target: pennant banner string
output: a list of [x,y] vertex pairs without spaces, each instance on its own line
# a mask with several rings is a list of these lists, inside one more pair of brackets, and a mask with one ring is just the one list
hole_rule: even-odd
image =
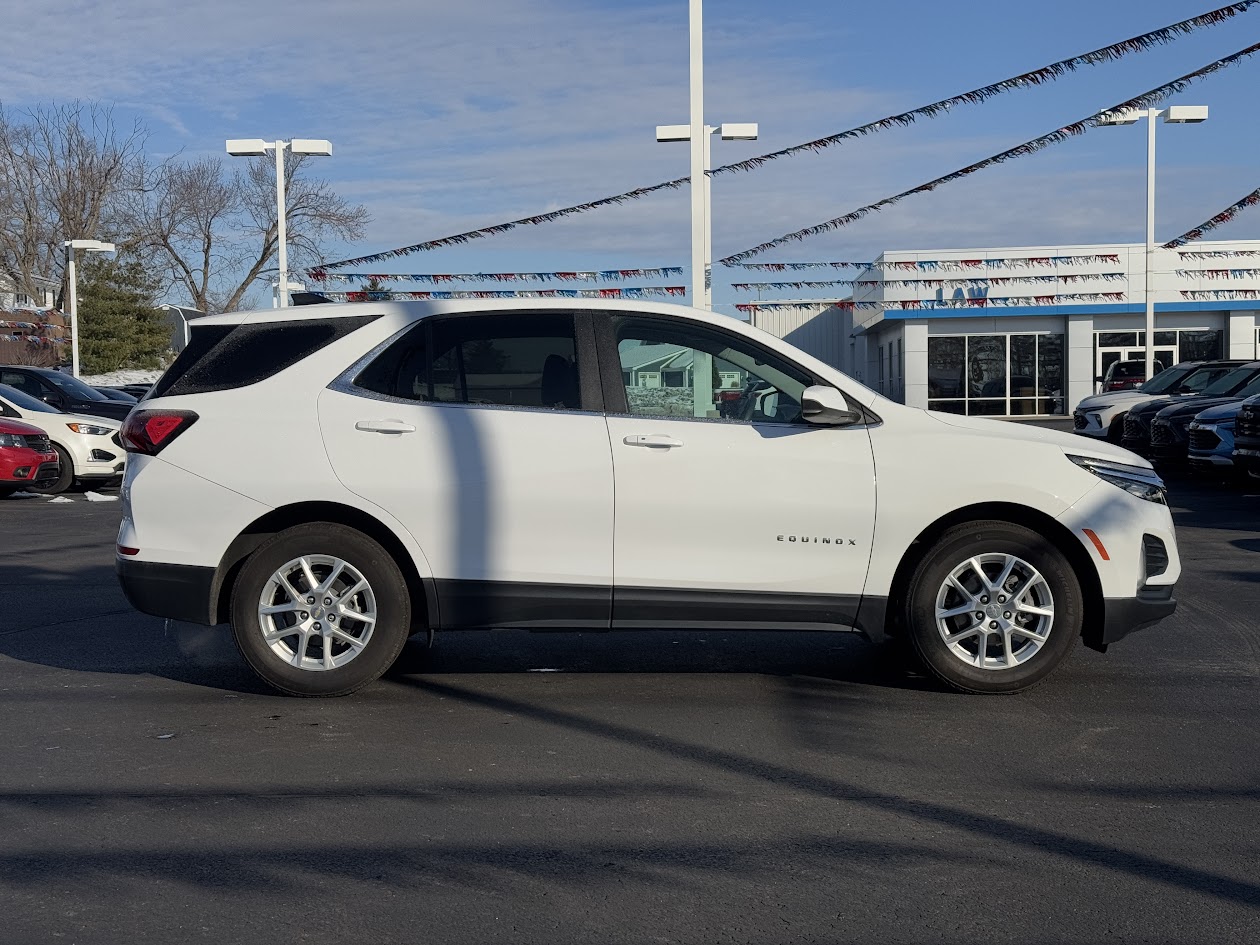
[[970,271],[983,268],[996,269],[1008,269],[1087,265],[1120,264],[1120,253],[1059,256],[1027,256],[992,258],[945,260],[879,260],[867,263],[833,262],[794,262],[760,263],[734,262],[727,264],[731,267],[762,271],[795,271],[830,267],[835,268],[860,267],[870,269],[888,269],[910,271]]
[[[738,170],[749,170],[788,154],[822,149],[845,139],[873,133],[895,125],[908,125],[920,117],[934,116],[960,104],[977,103],[1012,89],[1038,85],[1053,81],[1081,66],[1107,62],[1169,42],[1200,28],[1217,24],[1246,11],[1260,0],[1243,0],[1208,12],[1032,71],[897,115],[887,117],[832,136],[716,168],[707,173],[712,176]],[[667,189],[676,189],[690,181],[688,176],[553,211],[366,256],[322,264],[304,271],[310,272],[365,264],[462,243],[506,232],[520,226],[546,223],[571,215],[640,198]]]
[[[844,309],[875,310],[918,310],[1037,306],[1060,304],[1072,302],[1123,302],[1126,297],[1124,292],[1108,292],[1104,293],[1078,293],[1026,296],[991,297],[939,300],[859,301],[848,299],[836,301],[822,300],[761,301],[735,304],[736,309],[745,312],[767,309],[806,309],[821,306],[833,306]],[[1240,292],[1253,291],[1260,295],[1260,290],[1239,290]]]
[[[997,285],[1042,284],[1058,282],[1073,283],[1092,281],[1119,281],[1128,277],[1124,272],[1104,272],[1098,273],[1063,274],[1005,277],[982,277],[966,279],[906,279],[799,281],[732,283],[732,287],[738,291],[756,291],[766,289],[812,289],[846,285],[881,286],[885,287],[931,289],[950,288],[980,288]],[[1242,278],[1244,273],[1255,273],[1260,274],[1260,270],[1219,270],[1225,275],[1209,275],[1208,278]],[[1178,275],[1201,272],[1178,270]],[[1217,273],[1216,269],[1204,272]],[[1231,271],[1240,275],[1231,276]]]
[[442,283],[490,281],[500,282],[535,281],[618,281],[629,278],[664,278],[683,275],[683,267],[656,267],[652,268],[634,268],[591,271],[563,271],[541,272],[423,274],[415,273],[350,273],[313,270],[310,274],[312,280],[320,282],[388,281],[438,284]]
[[488,290],[457,290],[413,291],[376,290],[368,291],[321,291],[317,294],[332,299],[343,299],[347,301],[434,300],[452,300],[518,298],[582,298],[586,299],[684,296],[687,290],[685,286],[646,286],[591,289]]
[[1210,301],[1236,299],[1253,299],[1260,298],[1260,290],[1250,289],[1241,289],[1239,290],[1188,290],[1180,293],[1183,298],[1189,300]]
[[1210,251],[1178,250],[1178,254],[1184,259],[1198,260],[1239,257],[1260,257],[1260,250],[1216,250]]
[[[1260,203],[1260,187],[1200,225],[1188,231],[1175,239],[1163,244],[1163,248],[1172,249],[1199,239],[1206,233],[1231,220],[1242,210]],[[1196,255],[1184,252],[1183,256],[1190,258],[1212,258],[1204,254]]]
[[776,263],[741,263],[732,265],[751,270],[770,271],[805,270],[809,269],[826,268],[844,269],[849,268],[870,268],[880,264],[873,262],[834,261],[836,262],[798,262]]
[[1260,278],[1260,269],[1252,268],[1248,269],[1179,269],[1174,271],[1179,278],[1203,278],[1208,280],[1229,279],[1239,279]]
[[1135,37],[1016,76],[899,114],[886,117],[833,135],[715,168],[710,173],[714,176],[733,171],[748,171],[779,158],[805,152],[816,152],[846,140],[878,132],[893,126],[907,126],[921,117],[933,118],[959,105],[977,104],[1010,90],[1050,83],[1082,66],[1117,60],[1130,53],[1145,51],[1157,45],[1170,43],[1181,36],[1205,26],[1215,25],[1244,12],[1260,0],[1250,0],[1223,7]]
[[921,185],[819,224],[786,234],[747,250],[717,260],[724,265],[738,262],[778,246],[842,227],[913,195],[927,192],[991,166],[1030,154],[1084,133],[1092,127],[1097,127],[1108,115],[1133,109],[1149,107],[1172,93],[1180,91],[1199,79],[1232,65],[1260,51],[1260,42],[1239,51],[1128,100],[955,171]]
[[505,223],[448,236],[374,254],[323,264],[303,270],[314,278],[319,278],[318,274],[332,269],[369,264],[448,246],[465,243],[473,240],[507,232],[520,226],[541,224],[602,207],[638,199],[649,194],[667,189],[676,189],[689,182],[688,176],[549,212],[522,218]]

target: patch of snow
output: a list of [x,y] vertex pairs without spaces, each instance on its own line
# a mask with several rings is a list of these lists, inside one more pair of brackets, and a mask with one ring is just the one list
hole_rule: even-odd
[[37,494],[23,491],[19,491],[9,494],[13,498],[35,498],[40,496]]
[[120,370],[99,375],[81,376],[81,380],[92,386],[105,386],[110,387],[131,384],[152,383],[156,382],[163,372],[162,370]]
[[118,497],[106,495],[91,491],[85,491],[84,498],[90,502],[109,502],[118,501]]
[[48,498],[48,504],[64,504],[73,503],[73,500],[64,496],[52,496]]

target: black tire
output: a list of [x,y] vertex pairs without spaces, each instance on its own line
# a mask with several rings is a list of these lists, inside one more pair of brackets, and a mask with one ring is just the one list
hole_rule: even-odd
[[1108,429],[1107,441],[1117,445],[1122,443],[1124,431],[1124,423],[1127,416],[1127,412],[1118,415],[1111,423]]
[[54,495],[62,493],[68,490],[74,482],[74,469],[72,460],[68,453],[60,446],[52,443],[52,448],[57,454],[60,470],[60,474],[56,480],[41,486],[32,483],[26,487],[26,491],[42,495]]
[[[1046,679],[1072,652],[1081,633],[1084,604],[1079,580],[1066,557],[1050,540],[1028,528],[1006,522],[988,521],[959,524],[945,532],[918,564],[909,583],[905,607],[905,623],[908,640],[923,666],[933,675],[954,689],[970,693],[1012,693],[1026,690]],[[944,639],[937,618],[937,599],[951,574],[970,559],[985,555],[1010,555],[1033,567],[1044,580],[1044,588],[1035,593],[1049,593],[1054,615],[1044,641],[1009,668],[982,668],[964,661]],[[987,641],[985,662],[1009,659],[1001,648],[1003,632],[986,630],[1004,617],[1004,612],[994,613],[995,621],[977,620],[978,609],[945,622],[961,634],[972,620],[988,634],[955,644],[979,657],[978,639]],[[1020,634],[1011,634],[1013,655],[1018,660],[1021,649],[1032,642]],[[1015,620],[1035,621],[1039,618],[1015,614]],[[996,605],[998,599],[985,596],[986,604],[977,607]],[[954,592],[950,606],[966,600]],[[994,570],[1000,570],[1000,563],[993,563]]]
[[[396,661],[410,633],[412,607],[407,584],[396,562],[380,545],[360,532],[339,524],[321,522],[292,527],[268,539],[246,560],[232,589],[231,622],[234,640],[246,662],[270,686],[286,694],[307,697],[327,697],[350,694],[376,680]],[[264,639],[264,628],[258,612],[263,592],[278,569],[297,558],[312,556],[330,556],[344,561],[367,581],[375,603],[376,619],[365,645],[343,665],[321,670],[302,668],[281,657]],[[294,635],[279,644],[297,657],[299,636]],[[308,588],[295,585],[295,589],[304,593]],[[308,616],[316,618],[313,606]]]

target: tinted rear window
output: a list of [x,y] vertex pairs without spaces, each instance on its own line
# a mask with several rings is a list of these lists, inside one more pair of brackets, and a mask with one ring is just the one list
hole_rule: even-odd
[[262,323],[250,325],[193,327],[189,344],[154,387],[151,397],[174,396],[231,389],[252,385],[273,376],[333,342],[379,317],[371,315],[350,317]]

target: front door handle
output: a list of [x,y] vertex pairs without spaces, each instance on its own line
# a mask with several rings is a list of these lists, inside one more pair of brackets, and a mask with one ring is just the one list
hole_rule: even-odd
[[355,425],[355,429],[360,431],[387,434],[396,434],[413,433],[416,429],[414,425],[398,420],[366,420],[358,421]]
[[624,437],[623,441],[624,445],[663,449],[675,448],[684,446],[682,441],[671,436],[660,434],[653,435],[633,435]]

